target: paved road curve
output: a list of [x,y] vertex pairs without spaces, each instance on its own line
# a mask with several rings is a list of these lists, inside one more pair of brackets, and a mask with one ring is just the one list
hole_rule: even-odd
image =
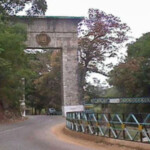
[[14,124],[12,125],[0,125],[0,150],[82,150],[89,150],[91,149],[81,147],[76,145],[74,145],[61,141],[50,132],[50,128],[65,121],[62,117],[58,116],[30,116],[29,119],[23,122]]

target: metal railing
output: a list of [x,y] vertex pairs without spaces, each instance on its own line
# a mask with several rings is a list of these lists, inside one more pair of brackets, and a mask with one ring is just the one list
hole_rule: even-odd
[[94,135],[112,138],[125,140],[141,142],[150,143],[150,114],[132,114],[134,113],[126,114],[122,114],[98,113],[75,112],[74,112],[68,112],[67,115],[66,120],[66,124],[67,128],[68,128],[75,131],[80,132],[86,133]]
[[91,103],[94,104],[150,104],[150,97],[146,97],[134,98],[108,98],[104,97],[106,98],[99,98],[91,99]]

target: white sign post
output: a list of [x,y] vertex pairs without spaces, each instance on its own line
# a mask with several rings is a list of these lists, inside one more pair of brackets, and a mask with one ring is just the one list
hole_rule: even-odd
[[63,109],[62,107],[64,114],[63,114],[66,118],[67,112],[77,112],[84,111],[84,106],[82,105],[76,105],[74,106],[63,106]]

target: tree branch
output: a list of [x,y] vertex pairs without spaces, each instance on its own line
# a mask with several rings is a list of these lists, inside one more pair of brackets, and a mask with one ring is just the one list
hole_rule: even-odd
[[102,75],[106,77],[108,77],[110,76],[106,73],[95,68],[87,68],[87,71],[97,73]]

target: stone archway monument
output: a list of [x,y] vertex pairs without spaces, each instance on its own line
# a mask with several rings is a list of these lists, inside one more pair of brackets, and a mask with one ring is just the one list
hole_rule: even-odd
[[78,40],[77,29],[78,23],[84,18],[82,17],[52,17],[45,16],[43,17],[19,17],[19,22],[24,22],[27,26],[27,32],[28,38],[26,43],[28,49],[58,49],[62,50],[62,109],[64,116],[67,112],[78,111],[83,111],[83,106],[80,102],[79,97],[78,76],[78,60],[77,56]]

